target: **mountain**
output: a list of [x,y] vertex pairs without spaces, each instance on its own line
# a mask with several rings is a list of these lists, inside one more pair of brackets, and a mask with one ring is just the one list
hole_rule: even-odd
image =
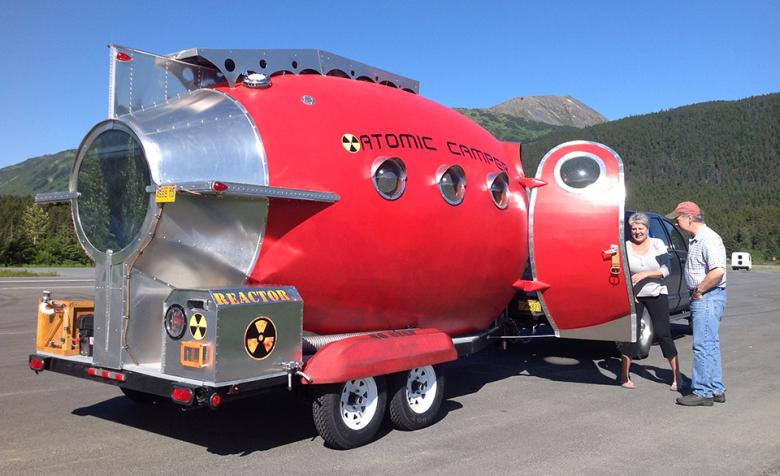
[[532,121],[557,126],[567,126],[577,128],[581,128],[607,122],[607,118],[572,96],[528,96],[514,98],[489,108],[488,111],[495,113],[506,114]]
[[46,155],[29,159],[17,164],[0,169],[0,195],[33,195],[40,192],[67,191],[69,174],[77,150],[67,150],[51,155]]
[[609,145],[624,161],[628,208],[670,212],[679,201],[693,200],[703,208],[706,221],[722,235],[728,251],[749,251],[762,260],[780,259],[780,93],[731,101],[717,101],[697,104],[651,114],[626,118],[574,131],[559,130],[523,145],[523,163],[527,175],[534,176],[537,165],[545,153],[556,145],[569,140],[590,140]]
[[532,121],[525,118],[514,115],[496,112],[486,109],[473,109],[455,108],[455,110],[465,115],[489,131],[500,140],[518,142],[522,143],[548,135],[554,132],[572,131],[577,130],[573,127],[553,125],[541,122]]

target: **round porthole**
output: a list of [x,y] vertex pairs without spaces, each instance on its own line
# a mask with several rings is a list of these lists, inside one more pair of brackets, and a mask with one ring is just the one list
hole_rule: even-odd
[[581,192],[588,187],[598,182],[605,172],[605,167],[603,161],[595,155],[581,152],[575,152],[562,158],[557,164],[555,170],[555,176],[556,180],[561,187],[572,192]]
[[463,201],[465,194],[466,180],[464,170],[458,165],[452,166],[441,166],[437,173],[437,181],[441,195],[448,204],[455,205],[459,204]]
[[492,173],[488,175],[487,184],[493,203],[500,209],[505,209],[508,205],[508,191],[509,187],[508,182],[508,176],[504,171],[499,173]]
[[372,167],[372,175],[374,187],[383,198],[390,200],[394,200],[398,198],[402,195],[405,188],[406,180],[406,169],[404,163],[398,158],[380,158],[375,161]]

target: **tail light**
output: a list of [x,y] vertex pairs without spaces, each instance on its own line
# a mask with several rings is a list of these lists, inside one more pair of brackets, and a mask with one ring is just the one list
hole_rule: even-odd
[[45,361],[43,358],[31,356],[29,359],[29,365],[30,369],[36,372],[44,371],[45,367]]
[[174,402],[185,405],[188,405],[192,403],[194,395],[192,390],[188,388],[180,387],[174,387],[171,393],[171,398]]
[[210,408],[214,410],[218,409],[220,406],[222,402],[222,396],[218,393],[216,392],[212,394],[211,395],[208,402]]

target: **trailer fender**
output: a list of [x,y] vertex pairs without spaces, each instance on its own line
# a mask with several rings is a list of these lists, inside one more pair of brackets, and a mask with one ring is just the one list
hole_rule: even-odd
[[406,329],[380,332],[348,338],[328,344],[318,351],[305,365],[303,371],[312,381],[301,380],[302,383],[323,384],[338,383],[358,378],[389,374],[427,365],[432,365],[455,360],[457,354],[451,338],[442,331],[435,329]]

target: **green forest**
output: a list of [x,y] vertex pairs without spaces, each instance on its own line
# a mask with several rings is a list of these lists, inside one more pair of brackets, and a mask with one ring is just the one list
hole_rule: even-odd
[[69,206],[42,207],[34,204],[32,197],[12,196],[0,196],[0,259],[0,266],[7,266],[28,264],[43,265],[83,265],[91,262],[77,241],[73,225]]
[[[749,251],[758,262],[780,259],[780,101],[780,93],[735,101],[721,101],[698,104],[646,115],[631,117],[582,129],[554,126],[478,109],[457,109],[462,113],[476,121],[501,140],[522,142],[523,165],[527,175],[532,176],[545,153],[559,143],[571,140],[588,140],[600,142],[613,148],[624,160],[627,191],[627,208],[668,213],[679,201],[692,200],[701,205],[707,222],[723,237],[728,251]],[[20,195],[67,189],[68,175],[75,153],[71,150],[29,160],[0,170],[0,265],[38,264],[43,265],[66,265],[90,263],[77,242],[68,206],[44,207],[35,206],[31,197]]]
[[693,200],[701,206],[707,223],[722,236],[728,252],[749,251],[761,262],[780,258],[780,93],[739,100],[703,103],[662,112],[618,120],[575,131],[555,132],[523,146],[523,163],[527,175],[534,175],[538,164],[548,150],[561,142],[572,140],[589,140],[603,143],[615,150],[624,160],[628,208],[666,213],[682,200]]

